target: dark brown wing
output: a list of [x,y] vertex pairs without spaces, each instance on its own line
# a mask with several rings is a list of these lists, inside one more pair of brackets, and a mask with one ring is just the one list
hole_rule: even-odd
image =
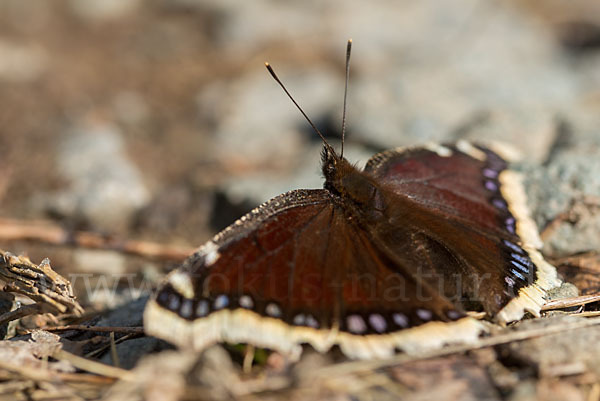
[[448,215],[469,225],[516,241],[515,220],[508,209],[507,202],[500,190],[501,186],[500,177],[507,167],[506,162],[495,153],[489,150],[472,146],[468,147],[463,142],[462,149],[469,150],[471,155],[461,151],[455,146],[433,145],[429,148],[409,148],[404,150],[388,151],[375,155],[367,164],[364,170],[378,178],[379,182],[390,184],[396,193],[407,197],[440,215]]
[[149,333],[183,346],[199,349],[218,341],[245,342],[289,353],[298,352],[300,343],[309,343],[322,352],[337,344],[349,356],[360,357],[387,356],[397,348],[409,351],[455,341],[467,341],[475,338],[481,329],[478,323],[465,317],[434,289],[423,285],[394,260],[389,258],[376,247],[365,231],[346,213],[340,198],[325,190],[298,190],[279,196],[242,218],[202,247],[171,275],[147,307],[145,314],[145,327]]
[[[537,249],[541,244],[535,225],[529,218],[519,177],[515,172],[508,170],[506,162],[493,151],[464,142],[453,145],[387,151],[374,156],[364,169],[388,191],[411,203],[411,213],[403,215],[403,225],[409,225],[424,254],[453,259],[457,263],[432,263],[436,275],[447,281],[451,275],[459,277],[462,288],[471,298],[481,302],[488,313],[497,314],[500,321],[520,320],[525,310],[538,314],[546,290],[558,284],[555,269],[544,261]],[[399,237],[406,238],[406,234],[390,231],[380,237],[392,254],[407,254]]]

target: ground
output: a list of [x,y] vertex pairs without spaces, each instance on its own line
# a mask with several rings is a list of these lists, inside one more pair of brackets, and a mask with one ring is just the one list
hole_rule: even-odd
[[[141,314],[148,291],[189,252],[252,207],[288,189],[319,187],[319,140],[263,68],[268,60],[307,112],[333,143],[339,143],[345,43],[350,36],[354,42],[349,90],[347,156],[361,164],[378,150],[430,141],[502,141],[517,149],[522,157],[513,167],[523,172],[533,216],[543,233],[545,256],[557,265],[561,275],[584,295],[598,294],[600,219],[600,67],[600,15],[597,4],[584,1],[560,2],[450,0],[446,2],[388,3],[306,2],[184,0],[58,1],[45,3],[17,0],[1,0],[0,13],[0,250],[30,257],[36,266],[49,257],[51,268],[69,280],[85,315],[75,319],[72,299],[63,293],[58,306],[13,321],[0,348],[0,397],[27,399],[187,399],[264,398],[327,399],[543,399],[600,400],[599,360],[595,350],[600,333],[594,317],[554,316],[527,320],[510,329],[498,329],[499,340],[467,349],[451,349],[410,359],[402,356],[381,365],[351,363],[336,354],[321,355],[307,350],[298,364],[258,350],[254,367],[243,371],[244,349],[215,347],[201,356],[184,355],[141,333]],[[99,242],[102,250],[67,245],[75,232],[91,233],[87,245]],[[31,330],[65,324],[91,324],[96,332],[80,327],[31,334]],[[597,308],[593,303],[569,310],[592,315]],[[120,368],[111,369],[73,358],[73,354]],[[12,297],[7,294],[3,311],[16,307]],[[17,296],[22,306],[31,304],[31,297]]]

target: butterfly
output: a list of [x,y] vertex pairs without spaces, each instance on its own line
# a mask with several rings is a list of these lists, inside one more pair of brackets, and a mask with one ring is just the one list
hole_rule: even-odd
[[[541,242],[534,223],[529,216],[519,175],[507,168],[507,162],[495,150],[465,142],[389,150],[374,155],[360,171],[323,139],[322,170],[325,181],[322,189],[296,190],[279,195],[246,214],[195,251],[179,268],[170,273],[149,301],[144,312],[145,332],[188,349],[200,350],[215,342],[248,343],[298,357],[305,343],[324,353],[335,345],[350,358],[384,358],[399,350],[409,353],[453,343],[475,341],[486,327],[465,313],[473,308],[484,311],[501,324],[521,319],[526,312],[538,316],[547,291],[561,284],[554,267],[544,260],[539,250]],[[272,75],[292,98],[271,69]],[[346,64],[348,81],[349,44]]]

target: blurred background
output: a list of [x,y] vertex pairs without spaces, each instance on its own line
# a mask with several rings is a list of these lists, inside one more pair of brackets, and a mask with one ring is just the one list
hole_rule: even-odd
[[[343,93],[345,44],[348,38],[354,39],[348,105],[347,158],[362,165],[376,151],[398,146],[466,138],[481,141],[499,140],[514,145],[526,158],[520,168],[528,173],[528,189],[538,225],[543,227],[579,199],[588,202],[576,221],[563,225],[549,241],[548,251],[560,255],[597,248],[600,229],[600,157],[600,3],[585,1],[483,1],[479,0],[343,2],[255,0],[249,3],[229,0],[67,0],[51,2],[0,0],[0,217],[7,219],[52,221],[70,230],[87,230],[117,237],[196,247],[252,207],[289,189],[321,187],[318,138],[263,67],[268,60],[300,104],[332,142],[339,145]],[[68,249],[0,239],[0,248],[30,255],[35,262],[49,256],[58,272],[133,273],[156,278],[173,265],[108,252]]]

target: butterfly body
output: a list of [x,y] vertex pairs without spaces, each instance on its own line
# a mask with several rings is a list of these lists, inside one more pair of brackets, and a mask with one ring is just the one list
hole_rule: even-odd
[[255,209],[209,241],[168,277],[146,309],[145,326],[149,333],[169,340],[181,346],[198,350],[217,341],[246,342],[298,355],[300,343],[309,343],[322,352],[337,344],[348,356],[362,358],[387,356],[397,349],[408,351],[437,347],[446,343],[472,341],[481,333],[483,326],[463,313],[474,303],[500,322],[516,321],[526,312],[539,312],[546,290],[558,285],[555,271],[536,250],[539,240],[526,211],[518,181],[507,169],[504,160],[491,150],[462,142],[456,145],[424,147],[383,152],[373,157],[361,172],[326,144],[322,156],[325,181],[323,189],[293,191],[279,196]]

